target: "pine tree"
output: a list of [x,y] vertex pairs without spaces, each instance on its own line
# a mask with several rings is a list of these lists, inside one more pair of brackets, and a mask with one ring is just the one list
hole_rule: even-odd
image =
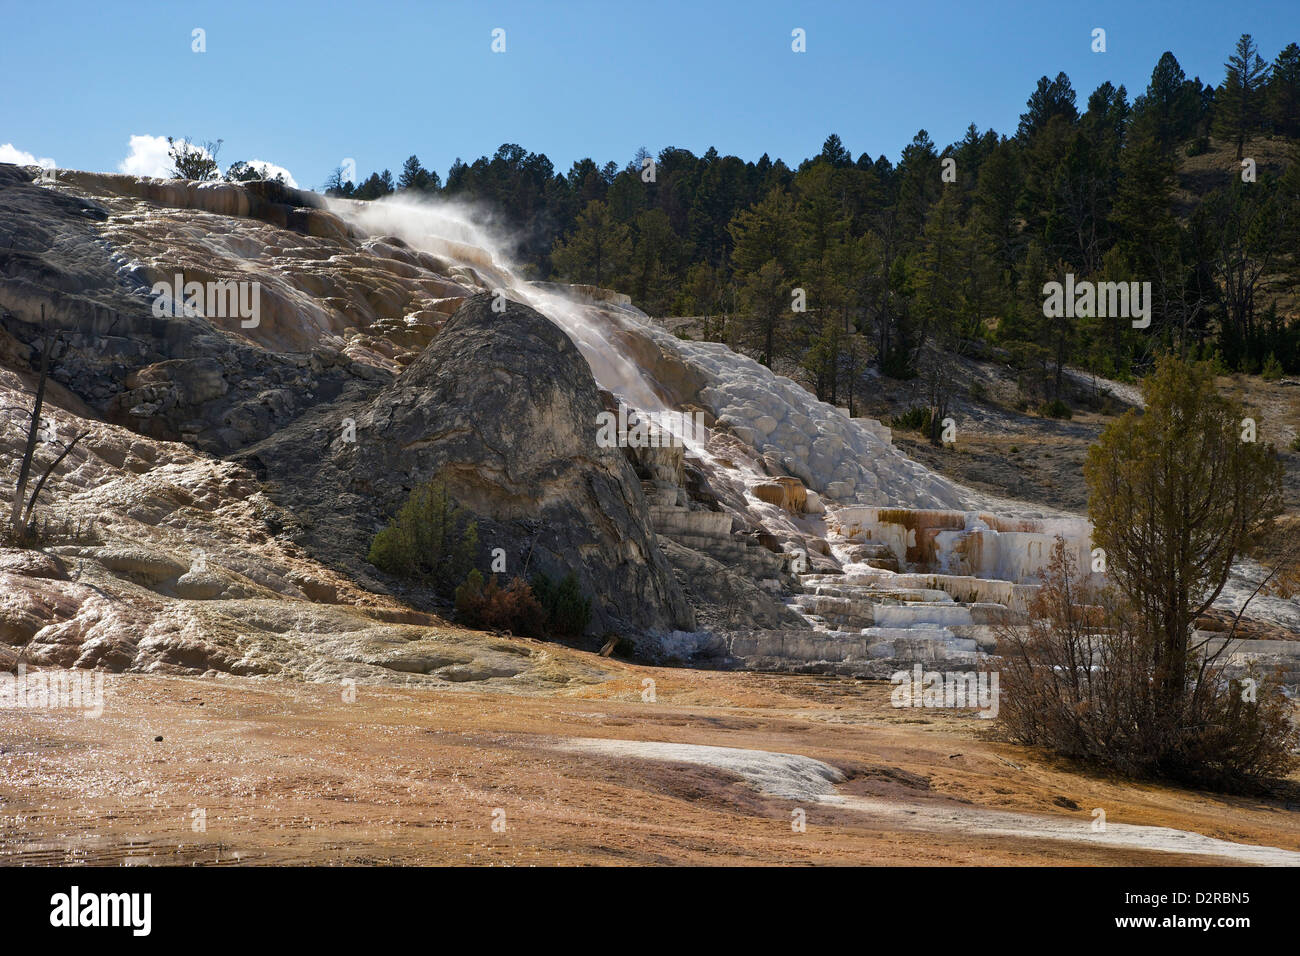
[[847,167],[853,163],[849,151],[844,145],[837,134],[832,133],[824,142],[819,158],[834,167]]
[[798,174],[795,184],[799,198],[797,212],[803,239],[801,254],[805,259],[820,260],[831,244],[842,239],[847,233],[849,221],[842,199],[842,192],[834,185],[840,174],[830,164],[817,162]]
[[627,226],[614,220],[604,202],[592,200],[578,217],[573,233],[566,239],[557,240],[552,250],[551,259],[556,269],[571,281],[598,285],[612,283],[614,279],[623,275],[630,259],[632,248],[631,234]]
[[770,368],[775,363],[780,339],[778,332],[783,329],[790,314],[792,283],[789,276],[776,259],[771,259],[753,272],[744,274],[741,283],[741,295],[747,311],[740,323],[740,330],[747,346],[759,352],[759,361]]
[[939,197],[942,186],[940,160],[936,149],[927,131],[922,128],[908,146],[904,148],[900,163],[895,173],[898,190],[897,201],[900,223],[904,229],[914,234],[922,229],[929,209]]
[[438,184],[438,174],[425,169],[416,155],[412,155],[405,162],[397,181],[397,188],[402,191],[427,192],[436,191]]
[[1242,159],[1245,144],[1251,135],[1259,130],[1263,118],[1264,98],[1270,68],[1260,56],[1250,34],[1243,34],[1236,45],[1235,52],[1225,64],[1226,76],[1218,92],[1217,125],[1220,134],[1236,142],[1236,159]]
[[394,191],[393,181],[390,171],[386,169],[379,173],[372,173],[353,193],[354,198],[364,200],[374,200],[390,194]]
[[1028,140],[1045,127],[1053,117],[1060,116],[1072,124],[1077,118],[1076,95],[1068,76],[1061,71],[1052,81],[1045,76],[1041,77],[1034,92],[1028,99],[1026,112],[1021,114],[1017,134],[1018,139]]
[[975,190],[973,217],[992,244],[993,254],[1010,281],[1014,281],[1014,274],[1022,245],[1019,217],[1016,206],[1023,182],[1017,149],[1013,141],[1004,140],[988,156],[981,168]]
[[955,346],[956,321],[961,310],[962,277],[960,273],[962,228],[960,220],[960,204],[957,190],[951,186],[945,188],[940,198],[931,210],[925,225],[921,243],[910,259],[911,281],[914,291],[913,314],[919,322],[917,348],[922,348],[931,337],[941,349]]
[[794,204],[788,192],[774,187],[766,195],[763,200],[748,209],[738,212],[728,228],[734,244],[732,255],[733,263],[738,273],[752,275],[770,261],[775,262],[782,272],[788,274],[793,272],[797,245],[798,227]]
[[1293,42],[1279,53],[1272,67],[1269,89],[1269,117],[1275,130],[1285,136],[1293,138],[1300,137],[1300,46]]
[[219,139],[215,141],[206,141],[202,143],[191,142],[188,137],[177,140],[172,137],[167,137],[168,147],[168,157],[173,165],[172,173],[177,178],[200,181],[216,180],[220,178],[220,168],[217,161],[217,156],[223,141]]
[[430,481],[416,487],[391,521],[373,540],[368,556],[370,563],[391,575],[418,580],[448,596],[472,568],[478,549],[477,522],[449,496],[445,482]]
[[1199,110],[1199,83],[1188,81],[1173,52],[1166,51],[1157,63],[1145,92],[1135,100],[1133,111],[1133,136],[1139,139],[1151,139],[1163,153],[1170,153],[1180,141],[1192,135]]
[[669,306],[669,296],[675,270],[674,253],[678,245],[667,215],[660,208],[641,212],[636,221],[636,237],[631,258],[630,292],[651,314],[663,314]]
[[1198,228],[1203,230],[1209,245],[1209,266],[1216,284],[1221,310],[1222,351],[1231,366],[1249,370],[1266,357],[1259,338],[1258,314],[1264,310],[1259,295],[1263,282],[1275,266],[1278,256],[1283,250],[1279,232],[1281,207],[1269,181],[1247,184],[1234,177],[1229,185],[1210,196],[1193,217]]

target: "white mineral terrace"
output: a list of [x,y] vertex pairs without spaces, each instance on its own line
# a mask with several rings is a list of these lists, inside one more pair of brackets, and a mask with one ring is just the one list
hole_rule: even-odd
[[995,627],[1024,612],[1059,534],[1082,568],[1088,568],[1091,549],[1088,522],[1075,518],[1004,518],[988,513],[844,505],[828,507],[826,540],[844,573],[802,575],[804,593],[796,596],[793,603],[814,627],[860,642],[869,658],[919,657],[926,659],[973,660],[978,652],[995,649]]

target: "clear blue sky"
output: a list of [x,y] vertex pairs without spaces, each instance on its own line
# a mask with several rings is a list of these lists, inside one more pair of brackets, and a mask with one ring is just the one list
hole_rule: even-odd
[[[795,3],[688,0],[604,0],[600,2],[356,2],[71,2],[46,5],[0,0],[0,62],[6,85],[0,104],[0,142],[68,168],[115,170],[126,156],[131,135],[224,138],[221,162],[259,158],[288,168],[301,185],[316,188],[344,157],[354,157],[360,174],[388,166],[395,172],[411,152],[443,175],[455,157],[471,160],[509,141],[548,155],[561,172],[583,156],[626,163],[643,144],[655,153],[668,145],[757,159],[764,152],[792,163],[818,151],[827,133],[837,132],[853,153],[887,154],[892,161],[921,126],[942,146],[960,137],[968,123],[1010,134],[1039,75],[1066,71],[1082,103],[1105,78],[1140,93],[1160,53],[1172,49],[1188,75],[1217,83],[1238,34],[1251,32],[1268,60],[1285,44],[1300,39],[1300,1],[1222,2],[930,2],[926,0]],[[1092,28],[1107,30],[1107,53],[1090,51]],[[791,52],[791,30],[807,30],[807,53]],[[491,53],[491,30],[506,29],[506,53]],[[192,29],[205,29],[207,53],[191,52]]]

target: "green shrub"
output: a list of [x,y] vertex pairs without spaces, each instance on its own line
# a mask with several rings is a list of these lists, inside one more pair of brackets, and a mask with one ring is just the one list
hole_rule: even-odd
[[986,387],[981,381],[974,381],[970,387],[969,392],[970,397],[973,401],[984,402],[988,400],[988,392]]
[[556,636],[578,637],[585,633],[591,618],[591,601],[582,597],[576,573],[569,572],[557,585],[544,574],[539,573],[532,580],[532,588],[545,612],[547,633]]
[[1300,434],[1297,434],[1292,440],[1290,444],[1291,450],[1300,453]]
[[891,349],[888,354],[882,357],[879,364],[882,372],[886,377],[897,380],[909,380],[917,377],[917,371],[910,361],[908,349],[902,348]]
[[1267,358],[1263,366],[1261,373],[1261,377],[1267,381],[1276,381],[1283,377],[1283,370],[1281,365],[1274,353],[1270,353]]
[[485,585],[482,574],[476,569],[471,569],[464,582],[455,589],[455,603],[458,620],[473,627],[495,631],[505,631],[522,636],[539,637],[543,636],[546,615],[528,583],[516,576],[505,589],[500,588],[494,574]]
[[929,408],[922,406],[913,406],[902,414],[893,418],[891,424],[896,429],[928,433],[931,425],[931,412]]
[[1219,376],[1226,376],[1230,374],[1231,370],[1226,362],[1222,353],[1219,349],[1215,348],[1211,350],[1207,344],[1207,349],[1208,353],[1207,360],[1211,363],[1214,373]]
[[1043,404],[1040,408],[1040,413],[1045,416],[1056,419],[1072,419],[1072,411],[1068,404],[1059,398]]
[[416,488],[386,528],[376,535],[369,550],[368,561],[376,567],[397,577],[418,581],[448,596],[473,565],[478,549],[477,525],[475,521],[450,498],[443,482],[430,482]]

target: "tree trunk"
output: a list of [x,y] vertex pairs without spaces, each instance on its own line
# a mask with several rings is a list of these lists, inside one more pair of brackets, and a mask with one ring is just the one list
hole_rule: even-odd
[[[23,505],[27,483],[29,479],[39,431],[40,419],[54,340],[46,330],[42,342],[43,348],[40,372],[26,444],[15,489],[11,507],[11,530],[15,538],[21,538],[23,529]],[[42,326],[44,330],[45,312],[43,305],[41,310]]]

